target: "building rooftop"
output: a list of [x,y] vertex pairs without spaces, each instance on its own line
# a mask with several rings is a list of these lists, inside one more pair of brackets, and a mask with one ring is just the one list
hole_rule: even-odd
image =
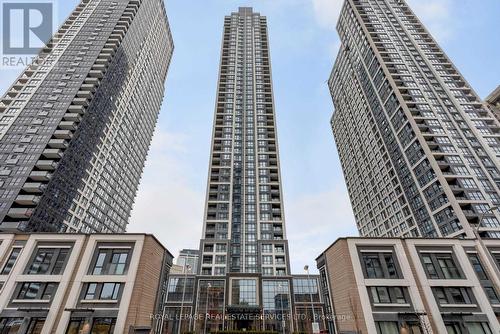
[[490,103],[491,104],[495,104],[500,103],[500,85],[486,98],[486,102]]

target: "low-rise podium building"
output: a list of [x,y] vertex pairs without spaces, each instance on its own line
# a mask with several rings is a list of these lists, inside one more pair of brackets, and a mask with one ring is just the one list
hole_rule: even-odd
[[403,333],[419,334],[424,333],[491,334],[499,331],[500,302],[499,297],[500,240],[494,239],[485,240],[467,239],[429,239],[341,238],[325,250],[317,259],[321,280],[325,283],[325,299],[327,319],[335,319],[336,333],[398,334]]
[[155,324],[151,315],[157,313],[164,297],[167,276],[172,263],[173,256],[153,236],[144,234],[35,234],[0,234],[0,284],[2,288],[0,294],[0,333],[25,333],[29,334],[48,333],[86,334],[97,333],[149,333]]

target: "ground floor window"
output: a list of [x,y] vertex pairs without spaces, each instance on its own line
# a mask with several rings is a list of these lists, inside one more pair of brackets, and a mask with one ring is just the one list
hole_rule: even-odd
[[389,321],[380,321],[376,323],[376,325],[378,334],[398,334],[402,333],[413,334],[422,334],[422,330],[420,324],[413,322],[409,322],[403,321],[405,322]]
[[30,334],[38,334],[42,333],[42,330],[45,322],[45,318],[32,318],[30,322],[27,333]]
[[24,318],[0,318],[0,334],[17,334],[23,322]]
[[[107,318],[71,318],[67,329],[66,334],[78,334],[82,333],[99,334],[113,334],[116,322],[116,318]],[[90,332],[87,331],[91,328]]]
[[473,322],[469,323],[466,323],[466,327],[469,333],[470,334],[492,334],[491,329],[490,331],[489,325],[485,322]]
[[493,334],[487,322],[472,322],[460,323],[456,323],[446,323],[445,325],[447,330],[447,334]]
[[91,329],[91,334],[113,334],[115,325],[116,323],[116,318],[96,318],[93,320],[92,331]]
[[377,328],[377,332],[380,334],[399,334],[398,322],[394,322],[382,321],[376,323]]
[[83,318],[72,318],[69,323],[68,326],[66,333],[67,334],[78,334],[82,332],[86,323],[89,323]]

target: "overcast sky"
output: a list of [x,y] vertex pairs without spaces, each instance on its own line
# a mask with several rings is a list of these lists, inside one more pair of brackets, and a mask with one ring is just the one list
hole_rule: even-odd
[[[293,272],[299,274],[306,263],[315,268],[314,258],[338,237],[358,235],[352,213],[329,123],[333,108],[326,83],[339,46],[335,25],[342,0],[261,0],[247,1],[225,0],[167,0],[166,5],[175,45],[175,49],[166,84],[166,95],[132,216],[128,231],[153,233],[175,255],[182,248],[198,248],[203,222],[203,214],[222,29],[223,17],[241,6],[250,6],[268,18],[277,121],[280,150],[286,224]],[[480,96],[484,97],[500,83],[500,47],[498,41],[500,4],[499,0],[409,0],[410,4]],[[0,92],[5,92],[20,71],[1,69]],[[74,0],[58,0],[57,5],[59,19],[63,20],[78,2]]]

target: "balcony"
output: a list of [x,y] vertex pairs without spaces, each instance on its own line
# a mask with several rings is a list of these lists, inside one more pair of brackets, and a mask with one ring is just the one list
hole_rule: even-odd
[[75,122],[71,121],[63,121],[59,123],[59,128],[65,130],[76,130],[77,126]]
[[32,171],[29,176],[30,179],[34,181],[49,181],[51,177],[51,173],[50,173],[47,171]]
[[64,120],[67,121],[73,122],[77,122],[81,121],[81,117],[79,113],[66,113],[63,117]]
[[57,167],[57,163],[55,161],[51,160],[38,160],[35,166],[39,169],[42,170],[53,170]]
[[33,211],[33,209],[27,208],[11,208],[6,215],[12,218],[21,219],[30,217]]
[[73,100],[73,104],[86,107],[88,106],[88,99],[86,98],[82,98],[78,97]]
[[84,114],[85,110],[84,106],[82,105],[70,105],[68,108],[68,112],[72,113],[76,113],[82,115],[80,114]]
[[60,149],[55,149],[49,148],[51,149],[45,149],[42,154],[45,158],[54,159],[58,159],[62,158],[63,154],[63,151]]
[[52,148],[67,148],[68,144],[66,140],[62,139],[50,139],[48,143],[48,146]]
[[18,195],[15,200],[15,204],[16,203],[20,205],[35,205],[39,203],[39,201],[40,197],[35,195]]
[[69,130],[56,130],[53,136],[58,139],[71,139],[73,135],[71,131]]
[[42,193],[45,187],[43,183],[37,182],[28,182],[23,185],[22,190],[29,193]]

